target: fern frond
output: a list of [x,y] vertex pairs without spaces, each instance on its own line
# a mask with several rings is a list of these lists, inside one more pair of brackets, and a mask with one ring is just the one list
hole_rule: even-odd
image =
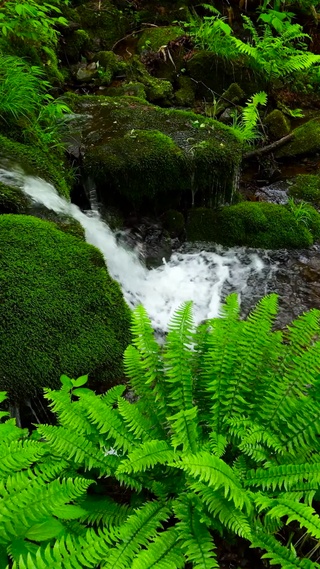
[[86,414],[90,422],[92,422],[96,427],[101,435],[107,440],[111,439],[113,447],[122,451],[126,452],[132,448],[135,440],[133,434],[128,431],[124,422],[118,410],[110,407],[106,401],[94,394],[84,394],[80,396],[80,400],[84,405]]
[[296,552],[292,546],[290,549],[280,544],[272,535],[268,535],[265,531],[256,529],[255,533],[252,539],[252,547],[257,547],[268,551],[262,557],[270,560],[270,564],[275,565],[280,565],[282,569],[319,569],[319,563],[314,563],[308,559],[301,559],[297,557]]
[[176,517],[180,520],[176,525],[179,534],[181,546],[186,556],[187,560],[191,563],[194,569],[211,569],[219,567],[214,551],[215,547],[212,537],[206,526],[201,520],[201,516],[191,498],[187,496],[183,499],[175,502],[173,507]]
[[83,412],[82,406],[80,401],[72,401],[70,391],[63,388],[59,390],[44,389],[44,397],[50,401],[49,406],[54,413],[58,416],[59,423],[63,426],[76,431],[81,434],[88,434],[96,432],[94,428]]
[[120,505],[107,496],[95,495],[88,495],[82,500],[78,500],[79,505],[87,512],[79,518],[81,522],[85,522],[90,525],[103,525],[103,527],[108,528],[118,526],[125,522],[125,521],[132,512],[132,508],[126,505]]
[[179,569],[185,567],[185,558],[181,549],[179,534],[176,528],[170,528],[170,529],[160,534],[156,537],[154,541],[149,544],[147,549],[140,551],[133,561],[132,565],[132,569]]
[[[46,452],[46,447],[37,441],[27,440],[13,440],[9,442],[5,439],[0,445],[0,475],[3,476],[30,466],[33,463],[40,459]],[[16,436],[16,431],[14,431],[14,436]],[[11,431],[11,425],[10,427],[10,433]]]
[[286,498],[268,499],[270,498],[259,496],[256,498],[256,502],[259,507],[264,509],[268,508],[268,516],[271,518],[279,519],[286,515],[288,524],[292,521],[298,521],[300,525],[308,530],[309,534],[317,539],[320,539],[320,518],[312,507],[300,502]]
[[165,377],[170,387],[169,396],[169,403],[170,407],[177,411],[183,410],[184,411],[191,409],[193,404],[193,380],[191,370],[191,362],[192,354],[190,349],[194,335],[192,313],[192,302],[187,302],[175,311],[168,328],[168,333],[165,344],[164,359],[166,366],[166,373]]
[[187,410],[182,410],[176,414],[168,418],[168,421],[171,427],[172,434],[171,439],[171,444],[175,450],[182,445],[182,450],[185,452],[197,452],[198,448],[199,433],[198,426],[198,411],[196,405],[192,408]]
[[148,469],[152,468],[157,464],[166,464],[172,461],[175,454],[171,447],[164,441],[154,440],[156,441],[148,441],[136,447],[136,449],[129,453],[126,459],[122,461],[117,470],[117,474],[127,474],[143,472]]
[[270,467],[266,469],[262,468],[247,471],[244,483],[248,487],[260,487],[264,490],[272,489],[274,491],[277,489],[291,490],[295,485],[305,482],[311,482],[320,485],[320,463],[306,463],[304,464],[288,464]]
[[122,398],[118,400],[118,409],[127,427],[134,437],[137,442],[138,438],[142,442],[149,440],[153,440],[156,438],[163,438],[163,431],[159,427],[158,422],[152,422],[152,415],[147,415],[148,410],[146,406],[139,401],[135,403],[130,403]]
[[238,535],[250,540],[251,536],[251,528],[248,517],[225,498],[220,491],[213,490],[201,483],[196,483],[192,484],[193,491],[195,491],[201,500],[203,504],[205,504],[210,514],[219,519],[222,525]]
[[249,512],[252,506],[248,495],[241,486],[240,482],[237,478],[231,467],[227,465],[224,461],[217,457],[213,456],[207,452],[203,452],[193,455],[186,455],[170,465],[185,471],[189,476],[207,484],[211,488],[217,490],[221,488],[224,492],[224,496],[229,500],[233,501],[236,507],[241,509],[245,507]]
[[87,469],[97,468],[101,474],[110,476],[115,470],[119,462],[119,458],[115,455],[105,453],[83,436],[78,434],[63,427],[58,427],[46,425],[39,425],[38,432],[47,440],[48,444],[52,449],[56,455],[72,460],[76,463],[82,465]]
[[136,510],[119,529],[119,543],[109,551],[108,556],[103,566],[106,569],[128,569],[131,565],[133,558],[137,555],[141,548],[146,547],[150,541],[156,537],[157,529],[162,527],[162,523],[170,516],[170,509],[159,502],[155,501],[149,502],[141,508]]

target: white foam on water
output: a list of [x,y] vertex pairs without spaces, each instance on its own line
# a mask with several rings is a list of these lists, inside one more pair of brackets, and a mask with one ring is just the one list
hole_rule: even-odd
[[127,249],[118,243],[116,238],[106,223],[102,220],[97,212],[82,212],[78,207],[59,196],[52,185],[38,178],[25,175],[21,172],[10,172],[0,169],[0,178],[19,185],[28,196],[38,203],[56,212],[69,215],[80,222],[85,231],[86,240],[100,249],[104,257],[110,274],[121,286],[125,298],[131,308],[140,303],[144,305],[152,321],[154,328],[160,331],[166,331],[171,315],[184,301],[192,300],[194,304],[194,319],[197,324],[208,318],[217,316],[222,302],[222,290],[225,285],[230,285],[232,289],[240,293],[245,290],[249,276],[263,270],[264,264],[257,254],[249,252],[244,261],[239,248],[224,249],[220,247],[216,251],[180,252],[174,253],[168,262],[157,268],[148,270],[139,259],[137,252]]

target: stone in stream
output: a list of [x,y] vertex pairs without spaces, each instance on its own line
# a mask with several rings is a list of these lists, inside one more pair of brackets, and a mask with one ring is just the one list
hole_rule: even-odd
[[90,177],[95,181],[99,201],[108,206],[120,206],[126,210],[161,213],[169,209],[180,209],[184,204],[188,207],[194,204],[210,207],[231,201],[241,157],[241,145],[230,128],[216,121],[190,112],[160,108],[135,97],[106,97],[70,95],[67,101],[74,111],[82,115],[81,119],[70,122],[70,142],[76,136],[81,138],[83,175]]

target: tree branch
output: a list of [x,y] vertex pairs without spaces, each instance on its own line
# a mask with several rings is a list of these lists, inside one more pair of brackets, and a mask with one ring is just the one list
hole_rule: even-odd
[[285,144],[294,138],[294,134],[293,132],[276,141],[268,145],[261,148],[256,149],[247,153],[243,155],[243,160],[248,159],[272,152],[275,149]]

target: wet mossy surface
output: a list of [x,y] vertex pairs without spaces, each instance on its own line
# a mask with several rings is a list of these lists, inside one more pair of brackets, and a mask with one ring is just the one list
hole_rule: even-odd
[[12,140],[0,134],[0,158],[11,161],[13,164],[17,164],[24,169],[27,174],[36,175],[53,184],[59,193],[69,199],[71,182],[72,182],[71,171],[67,169],[65,164],[55,156],[54,152],[45,151],[36,146],[26,145]]
[[298,127],[293,131],[294,135],[293,139],[277,150],[275,154],[277,158],[289,158],[316,153],[320,151],[320,119],[313,119]]
[[268,130],[269,135],[272,140],[277,140],[285,136],[290,132],[291,128],[289,119],[278,109],[275,109],[266,116],[264,123]]
[[111,279],[106,269],[102,255],[96,248],[60,230],[52,223],[28,215],[0,215],[0,236],[2,245],[0,251],[0,294],[1,366],[0,390],[7,390],[12,401],[19,401],[35,395],[44,387],[58,387],[61,372],[73,377],[88,373],[97,378],[107,387],[123,377],[122,354],[130,339],[130,312],[124,301],[119,285]]
[[198,208],[190,211],[186,228],[188,241],[209,241],[229,246],[248,246],[267,249],[290,248],[300,248],[309,247],[315,240],[319,239],[320,216],[314,209],[310,210],[310,216],[309,231],[304,223],[298,223],[293,215],[287,207],[275,204],[259,202],[243,202],[233,206],[227,206],[218,211],[202,208]]
[[[85,148],[84,155],[84,172],[96,181],[99,198],[107,205],[117,205],[116,201],[122,196],[126,197],[129,205],[139,207],[147,197],[163,210],[172,208],[176,210],[183,193],[190,206],[192,193],[196,196],[196,203],[207,206],[230,201],[236,172],[241,158],[240,144],[230,129],[222,124],[187,111],[169,110],[150,105],[141,99],[130,97],[117,98],[88,96],[80,97],[71,95],[67,100],[77,112],[89,115],[79,126],[82,132],[82,143]],[[167,199],[160,204],[165,194]]]
[[29,198],[24,194],[20,188],[13,186],[0,183],[0,214],[15,213],[13,214],[23,213],[27,213],[30,207],[31,203]]
[[143,32],[140,37],[138,43],[137,48],[140,53],[145,50],[158,51],[162,47],[167,45],[170,41],[174,40],[183,35],[184,35],[184,31],[178,26],[167,26],[165,27],[151,27]]
[[119,10],[108,0],[102,0],[98,6],[96,2],[91,1],[83,3],[75,9],[82,28],[86,31],[90,39],[90,49],[93,51],[108,50],[112,49],[113,45],[120,39],[125,36],[128,25],[128,21],[123,12]]
[[289,191],[289,195],[295,198],[306,201],[318,206],[320,205],[320,175],[305,174],[301,174],[297,176],[294,184],[290,187]]

